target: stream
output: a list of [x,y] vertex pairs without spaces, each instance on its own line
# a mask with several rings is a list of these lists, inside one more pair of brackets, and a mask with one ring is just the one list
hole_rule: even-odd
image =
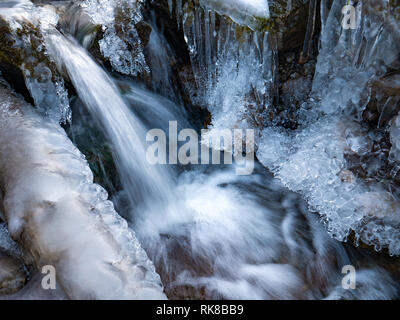
[[[174,56],[173,44],[158,25],[154,6],[146,18],[152,30],[143,51],[131,44],[140,41],[136,27],[143,18],[138,12],[142,1],[80,1],[65,8],[57,1],[45,5],[22,1],[0,1],[0,14],[16,30],[22,26],[21,16],[34,24],[39,20],[40,38],[51,67],[42,62],[33,68],[25,63],[24,78],[36,109],[9,82],[5,74],[0,83],[0,269],[2,253],[23,264],[28,281],[17,291],[0,296],[5,299],[361,299],[394,299],[399,297],[399,279],[400,229],[398,191],[393,182],[356,177],[351,165],[365,160],[375,142],[383,138],[383,130],[369,131],[359,120],[370,99],[364,85],[398,66],[393,63],[400,52],[392,33],[367,16],[350,37],[342,34],[336,19],[343,1],[334,0],[330,8],[322,8],[322,36],[310,95],[296,112],[298,124],[294,129],[280,126],[278,116],[271,123],[260,116],[264,106],[273,104],[279,79],[276,64],[278,52],[269,31],[254,31],[243,35],[236,24],[251,26],[258,21],[248,17],[269,18],[268,1],[239,0],[237,7],[231,1],[203,0],[191,11],[178,0],[168,3],[188,46],[188,58],[193,70],[192,86],[199,88],[194,95],[183,96],[184,87],[178,85],[173,67],[180,58]],[[213,151],[218,156],[232,156],[240,144],[240,153],[254,149],[255,157],[251,174],[238,175],[239,161],[201,164],[200,154],[188,165],[180,163],[151,164],[145,156],[151,143],[145,136],[154,128],[166,132],[166,145],[181,148],[187,140],[173,141],[170,123],[176,123],[175,131],[190,130],[199,136],[204,128],[211,137],[220,129],[255,130],[255,145],[250,145],[248,137],[230,149],[226,141]],[[40,271],[43,265],[54,265],[57,271],[57,290],[49,293],[40,287]],[[355,266],[357,288],[347,291],[342,284],[344,266]],[[386,159],[377,151],[363,168],[371,176]],[[119,8],[128,8],[132,25],[113,24]],[[89,44],[98,41],[103,60],[95,56]],[[93,24],[104,26],[101,40],[95,40]],[[199,138],[192,146],[201,150],[205,142]],[[395,139],[397,122],[393,121],[391,139]],[[197,105],[205,105],[210,115],[198,110]],[[137,76],[151,69],[151,76]],[[397,156],[394,142],[391,159]],[[167,158],[171,160],[171,148],[167,148]],[[133,50],[136,56],[126,54],[126,50]],[[32,56],[29,40],[27,53]],[[301,91],[303,84],[294,84]],[[36,72],[43,76],[35,80]]]

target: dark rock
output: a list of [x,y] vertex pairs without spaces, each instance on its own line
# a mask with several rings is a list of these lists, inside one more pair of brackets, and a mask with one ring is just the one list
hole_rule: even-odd
[[25,284],[27,280],[27,274],[23,265],[20,261],[10,256],[0,253],[0,295],[5,295],[12,294],[16,292],[22,288]]
[[144,48],[148,43],[150,39],[150,35],[152,30],[151,26],[146,22],[144,21],[139,21],[135,26],[136,29],[141,40],[142,47]]
[[23,72],[16,66],[8,62],[4,61],[0,61],[0,71],[2,76],[11,86],[15,91],[19,93],[23,96],[25,100],[31,104],[34,104],[34,101],[30,93],[25,84]]
[[307,27],[307,21],[309,10],[309,0],[294,0],[290,1],[282,0],[275,0],[270,2],[270,9],[271,19],[273,20],[274,30],[276,34],[278,51],[283,52],[289,51],[297,48],[303,45]]

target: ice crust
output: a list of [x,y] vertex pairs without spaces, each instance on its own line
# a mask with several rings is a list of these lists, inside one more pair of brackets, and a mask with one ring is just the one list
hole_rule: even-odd
[[70,141],[58,124],[46,121],[29,106],[14,96],[4,85],[0,85],[0,167],[2,174],[0,178],[1,187],[5,189],[4,206],[4,213],[11,237],[16,240],[23,249],[24,260],[40,269],[44,265],[53,265],[56,269],[59,284],[71,299],[129,299],[164,298],[160,281],[152,264],[136,239],[134,232],[128,228],[127,222],[117,214],[104,189],[93,183],[93,176],[84,157]]
[[[212,119],[210,129],[233,128],[250,128],[262,126],[268,108],[272,100],[275,68],[274,63],[275,52],[269,41],[270,33],[262,31],[251,31],[246,24],[242,25],[231,20],[228,12],[215,9],[217,8],[241,8],[245,2],[239,2],[234,5],[229,1],[224,2],[212,1],[201,1],[190,8],[186,2],[182,10],[182,23],[186,41],[188,45],[197,86],[198,98],[200,105],[205,105],[212,114]],[[246,12],[250,11],[250,7],[241,13],[248,17]]]
[[141,9],[143,2],[142,0],[85,0],[80,5],[89,16],[94,24],[102,26],[104,32],[103,37],[99,42],[100,50],[103,56],[108,59],[115,70],[123,74],[135,76],[139,73],[148,72],[150,71],[147,65],[141,46],[141,40],[134,25],[142,20]]
[[[391,255],[400,255],[400,220],[399,203],[395,196],[386,186],[371,179],[365,180],[353,172],[349,158],[372,156],[372,145],[379,140],[380,135],[359,124],[362,114],[371,97],[371,82],[382,76],[393,66],[399,53],[397,24],[389,15],[385,15],[387,3],[379,10],[375,8],[376,2],[358,2],[356,9],[358,21],[356,30],[345,30],[341,28],[342,10],[347,1],[334,0],[329,12],[322,3],[322,25],[321,46],[310,100],[301,107],[298,114],[300,125],[297,130],[286,130],[282,128],[272,127],[264,129],[258,144],[258,158],[267,167],[290,189],[302,194],[308,202],[311,210],[320,214],[331,236],[345,242],[353,231],[356,244],[360,240],[378,250],[387,247]],[[390,131],[393,143],[392,154],[397,154],[398,121],[394,118]],[[379,163],[371,161],[362,166],[367,172],[376,170]]]
[[[69,104],[68,94],[61,76],[52,72],[49,67],[51,60],[40,61],[37,57],[37,53],[43,53],[45,58],[48,54],[42,38],[38,39],[28,32],[24,32],[24,26],[28,24],[39,30],[40,36],[45,35],[56,27],[58,20],[58,16],[54,10],[50,7],[40,7],[34,6],[29,0],[8,1],[4,6],[0,6],[0,15],[9,25],[16,44],[20,50],[21,58],[26,60],[20,67],[24,75],[26,85],[31,95],[38,110],[51,119],[65,124],[71,120],[71,112]],[[36,43],[37,47],[36,49],[32,47],[32,43]],[[33,67],[29,69],[26,63],[28,62]]]

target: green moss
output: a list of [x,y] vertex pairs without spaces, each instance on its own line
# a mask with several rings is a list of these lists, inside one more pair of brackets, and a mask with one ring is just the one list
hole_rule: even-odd
[[15,47],[16,42],[11,36],[11,30],[7,22],[3,20],[0,17],[0,60],[1,60],[14,65],[17,61],[18,66],[21,65],[21,59],[17,59],[20,55],[18,51],[21,50]]
[[51,62],[46,54],[46,50],[44,40],[39,28],[28,21],[23,22],[20,28],[13,30],[12,29],[7,21],[0,17],[0,60],[13,66],[21,70],[26,77],[28,72],[30,77],[32,77],[40,81],[41,77],[41,74],[36,74],[35,67],[40,64],[45,65],[51,72],[52,81],[56,81],[59,77],[56,67],[53,62]]
[[274,20],[269,18],[268,19],[266,18],[255,17],[255,19],[257,22],[257,27],[256,31],[263,32],[275,32],[276,30],[276,24]]

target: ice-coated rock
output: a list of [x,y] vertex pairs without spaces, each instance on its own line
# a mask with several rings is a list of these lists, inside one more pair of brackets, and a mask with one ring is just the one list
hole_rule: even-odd
[[52,30],[57,25],[58,17],[52,7],[36,7],[29,0],[20,1],[8,1],[0,6],[0,27],[1,31],[0,52],[0,68],[3,72],[5,77],[12,77],[19,73],[23,76],[25,85],[29,92],[37,109],[51,119],[65,123],[70,121],[71,117],[68,96],[62,76],[58,73],[52,61],[48,58],[44,39],[44,35]]
[[242,25],[246,25],[253,29],[257,29],[260,28],[260,20],[266,20],[270,17],[268,0],[200,0],[200,4],[205,8],[210,8],[208,9],[214,10],[220,14],[227,16],[237,23]]
[[[357,24],[354,30],[342,28],[342,8],[348,1],[335,0],[329,9],[324,2],[321,7],[322,27],[321,46],[313,82],[312,98],[297,111],[300,126],[295,130],[289,130],[273,127],[264,129],[258,144],[258,157],[263,164],[272,170],[279,179],[290,189],[302,193],[312,210],[320,213],[329,233],[335,238],[345,242],[353,232],[356,239],[374,247],[378,250],[387,247],[391,255],[400,255],[400,213],[394,183],[379,179],[380,168],[393,167],[394,177],[397,172],[397,165],[388,161],[388,148],[385,144],[385,135],[380,129],[383,125],[383,119],[389,119],[395,110],[397,89],[396,75],[390,72],[399,68],[397,59],[400,49],[398,45],[399,33],[399,24],[395,17],[395,4],[387,2],[365,1],[354,2],[356,10]],[[391,120],[390,134],[393,147],[391,153],[394,160],[397,156],[397,118]],[[372,91],[378,100],[377,110],[365,110],[373,98]],[[374,128],[359,122],[362,118],[371,120],[370,125],[378,125]],[[371,112],[380,112],[380,119],[373,120]],[[384,104],[379,104],[381,96]]]
[[23,287],[27,279],[27,274],[24,269],[24,267],[22,263],[16,259],[10,256],[0,253],[0,296],[14,293]]
[[5,196],[3,200],[4,214],[11,237],[16,240],[22,249],[25,263],[34,265],[39,271],[43,265],[53,265],[57,273],[57,281],[68,297],[74,299],[131,299],[164,298],[160,280],[147,256],[136,239],[135,234],[128,227],[127,222],[117,214],[104,189],[93,183],[93,176],[83,156],[70,141],[63,130],[58,124],[44,120],[35,110],[15,96],[5,85],[0,84],[0,169],[2,173],[0,180]]
[[[330,234],[337,239],[345,241],[352,231],[356,231],[356,237],[371,245],[375,245],[379,248],[388,245],[391,254],[400,254],[399,248],[400,232],[400,209],[398,204],[391,194],[387,192],[377,184],[368,184],[348,170],[347,155],[355,154],[368,145],[362,132],[357,129],[357,124],[339,118],[329,117],[321,120],[303,130],[289,134],[282,129],[274,128],[268,128],[263,131],[262,138],[258,144],[259,149],[257,155],[260,161],[274,172],[276,176],[290,189],[302,193],[310,206],[311,210],[321,214]],[[376,231],[373,240],[367,231],[376,221],[381,221],[385,221],[381,228],[382,233]],[[354,147],[354,140],[359,141],[361,148]],[[390,235],[387,230],[392,230]]]
[[103,57],[109,60],[114,70],[123,74],[136,76],[139,73],[145,73],[149,71],[143,52],[142,41],[135,26],[142,20],[141,9],[144,0],[86,0],[79,3],[81,7],[88,15],[95,25],[101,25],[103,30],[103,35],[98,44]]

